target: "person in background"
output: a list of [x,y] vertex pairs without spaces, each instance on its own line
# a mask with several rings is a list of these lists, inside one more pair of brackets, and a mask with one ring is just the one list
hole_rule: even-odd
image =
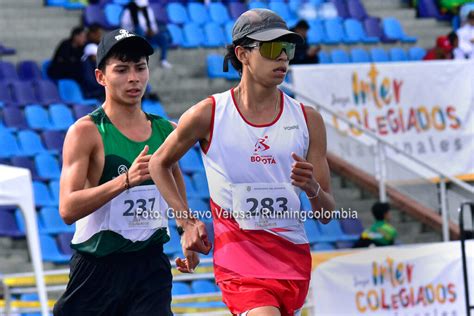
[[448,39],[452,47],[452,58],[457,60],[460,59],[465,59],[467,58],[463,51],[459,48],[459,40],[456,32],[454,31],[453,31],[448,34]]
[[474,57],[474,11],[470,11],[468,15],[467,14],[467,19],[466,23],[462,27],[457,30],[457,34],[459,41],[459,47],[466,57],[470,59]]
[[86,43],[86,33],[84,27],[75,27],[71,32],[71,34],[69,38],[62,41],[57,48],[52,59],[50,67],[48,69],[48,76],[54,79],[65,79],[63,78],[73,79],[79,82],[81,77],[81,60],[83,53],[83,49]]
[[310,27],[306,20],[301,20],[290,30],[296,33],[303,37],[305,43],[297,44],[296,47],[295,54],[294,58],[290,62],[290,64],[314,64],[319,62],[318,53],[321,49],[319,45],[317,46],[310,46],[307,42],[307,33]]
[[442,35],[444,36],[439,36],[436,41],[436,46],[429,50],[428,51],[423,59],[424,60],[428,61],[429,60],[435,60],[452,59],[452,54],[453,48],[447,36]]
[[89,26],[87,32],[87,43],[93,43],[97,45],[98,45],[103,35],[103,31],[102,27],[98,24],[93,24]]
[[91,43],[85,46],[83,58],[82,56],[81,60],[81,66],[82,74],[80,83],[81,89],[83,93],[86,98],[93,98],[98,99],[102,102],[105,98],[105,92],[104,87],[100,85],[97,81],[95,75],[96,63],[96,59],[98,44]]
[[148,0],[133,0],[126,6],[121,19],[121,27],[130,31],[132,31],[147,38],[151,42],[153,46],[157,46],[161,49],[160,64],[164,69],[172,69],[172,64],[167,61],[167,54],[170,38],[168,31],[163,27],[158,27],[153,11],[149,6]]
[[367,247],[371,245],[380,246],[388,246],[394,244],[397,236],[397,230],[389,223],[391,215],[390,211],[390,207],[389,203],[383,202],[376,202],[372,207],[371,211],[375,219],[375,223],[368,229],[365,230],[361,235],[360,239],[356,243],[354,247],[357,248],[363,247]]

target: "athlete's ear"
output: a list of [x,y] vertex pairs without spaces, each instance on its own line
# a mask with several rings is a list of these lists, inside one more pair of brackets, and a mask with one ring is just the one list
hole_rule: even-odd
[[236,56],[243,65],[248,65],[248,62],[250,50],[243,48],[245,47],[240,46],[236,46],[234,51]]
[[95,69],[95,73],[96,81],[101,85],[105,87],[106,85],[105,78],[105,74],[99,69]]

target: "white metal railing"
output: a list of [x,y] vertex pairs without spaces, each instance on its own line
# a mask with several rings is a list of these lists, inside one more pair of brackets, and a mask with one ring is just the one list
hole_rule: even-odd
[[[349,120],[349,119],[325,105],[320,104],[303,92],[295,89],[290,83],[282,82],[281,87],[313,105],[320,111],[322,111],[335,117],[339,120],[347,124],[350,128],[354,128],[360,131],[375,142],[375,169],[375,177],[378,181],[379,193],[379,198],[382,202],[387,200],[386,191],[387,169],[387,164],[386,149],[389,148],[419,166],[431,172],[439,177],[439,201],[438,206],[441,211],[442,221],[442,233],[444,241],[449,241],[449,232],[448,203],[447,199],[448,197],[446,185],[448,181],[462,191],[468,194],[471,200],[474,196],[474,186],[445,173],[437,168],[405,152],[396,146],[383,139],[374,132],[366,128],[362,125]],[[417,173],[424,178],[426,178],[421,173]]]

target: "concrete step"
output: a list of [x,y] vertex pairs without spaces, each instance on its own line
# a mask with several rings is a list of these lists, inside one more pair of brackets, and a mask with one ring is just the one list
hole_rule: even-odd
[[371,10],[384,9],[396,9],[404,6],[403,2],[399,0],[362,0],[362,2],[367,11],[371,12]]

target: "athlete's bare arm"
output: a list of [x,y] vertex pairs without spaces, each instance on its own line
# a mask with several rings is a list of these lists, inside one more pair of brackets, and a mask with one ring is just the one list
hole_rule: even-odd
[[[310,198],[318,194],[317,198],[310,199],[312,210],[317,213],[323,210],[333,211],[335,207],[335,202],[331,193],[329,168],[326,155],[327,146],[326,133],[324,122],[320,114],[313,108],[305,106],[305,112],[306,112],[310,141],[308,152],[306,159],[293,154],[295,161],[293,165],[291,177],[294,185],[298,186],[305,191]],[[321,222],[326,223],[330,221],[330,218],[322,218],[319,216]],[[320,186],[319,193],[317,187]]]
[[[104,161],[103,156],[103,147],[101,138],[96,126],[89,117],[84,117],[76,122],[68,131],[65,140],[63,148],[63,164],[60,182],[60,191],[59,212],[65,223],[71,224],[95,211],[118,195],[126,189],[126,175],[124,174],[97,187],[103,168]],[[148,146],[145,146],[144,150],[139,154],[128,172],[129,182],[130,188],[146,180],[150,179],[148,168],[148,162],[151,156],[147,154]]]
[[179,193],[177,185],[172,176],[173,167],[179,160],[195,143],[199,141],[205,146],[209,139],[213,101],[210,99],[206,99],[197,104],[183,114],[176,129],[171,133],[161,147],[155,152],[150,161],[150,168],[151,176],[161,193],[169,205],[175,212],[177,224],[185,229],[181,241],[184,249],[208,254],[212,247],[207,238],[207,234],[204,223],[197,221],[192,221],[185,219],[188,214],[187,205]]

